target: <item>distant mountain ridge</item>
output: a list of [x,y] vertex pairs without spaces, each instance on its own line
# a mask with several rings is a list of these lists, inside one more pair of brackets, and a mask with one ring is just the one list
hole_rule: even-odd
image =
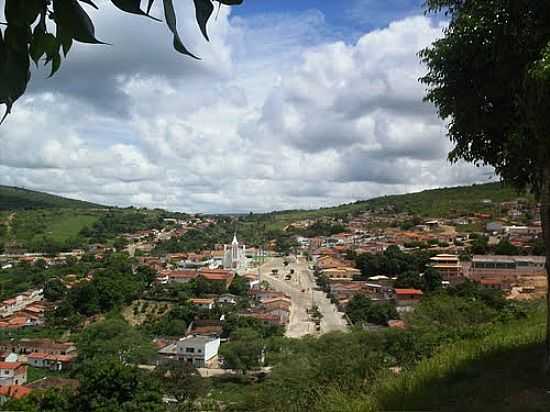
[[15,210],[38,209],[80,209],[107,208],[105,206],[89,202],[71,199],[42,192],[16,187],[0,185],[0,210]]
[[[427,190],[421,192],[384,196],[337,206],[311,210],[281,210],[268,213],[260,213],[256,215],[272,216],[278,220],[289,221],[307,218],[317,218],[325,216],[341,216],[348,213],[391,207],[401,211],[406,211],[425,216],[441,216],[475,210],[486,209],[491,206],[481,205],[482,200],[487,199],[493,202],[499,202],[511,200],[521,196],[531,197],[530,195],[519,193],[513,189],[500,183],[488,183],[456,187]],[[53,209],[105,209],[110,207],[89,202],[71,199],[46,193],[22,188],[0,185],[0,210]],[[226,215],[246,216],[246,213],[238,214],[229,213]]]

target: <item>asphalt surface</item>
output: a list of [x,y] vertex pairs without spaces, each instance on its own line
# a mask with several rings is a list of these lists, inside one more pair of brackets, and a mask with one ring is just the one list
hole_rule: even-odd
[[[321,334],[336,331],[343,331],[347,329],[347,325],[342,313],[337,312],[336,308],[322,291],[317,291],[312,271],[308,267],[305,258],[299,258],[290,257],[285,259],[281,258],[272,258],[260,267],[260,277],[269,283],[273,289],[281,291],[290,296],[292,303],[290,317],[285,336],[292,337],[300,337],[309,334]],[[307,312],[313,305],[317,305],[322,315],[320,326],[320,330],[316,330],[316,326]],[[290,281],[285,278],[293,270]],[[272,274],[273,269],[277,269],[277,275]],[[287,266],[283,265],[285,260],[289,262]]]

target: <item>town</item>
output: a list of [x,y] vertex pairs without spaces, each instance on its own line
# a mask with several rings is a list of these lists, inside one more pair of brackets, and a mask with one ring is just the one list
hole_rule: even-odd
[[[547,285],[538,204],[528,197],[499,202],[489,198],[478,200],[471,213],[456,216],[458,212],[423,217],[388,205],[334,215],[300,218],[284,223],[272,239],[269,234],[257,242],[261,216],[229,216],[185,215],[155,219],[154,227],[119,233],[110,240],[60,252],[22,251],[24,244],[7,244],[0,258],[2,285],[0,361],[0,395],[4,402],[47,389],[77,390],[80,383],[72,374],[99,351],[124,356],[124,362],[150,372],[186,366],[188,375],[200,380],[269,375],[273,364],[269,339],[316,337],[338,332],[392,330],[409,331],[411,317],[422,302],[445,291],[495,293],[507,302],[530,305],[544,297]],[[196,402],[201,399],[197,394],[177,395],[179,389],[163,393],[164,402]],[[8,295],[10,288],[19,289],[25,283],[30,288]],[[135,220],[140,211],[117,217]],[[96,230],[93,226],[82,230],[83,235]]]

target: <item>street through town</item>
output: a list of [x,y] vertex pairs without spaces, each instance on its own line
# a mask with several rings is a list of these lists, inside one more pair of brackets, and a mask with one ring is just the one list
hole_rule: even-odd
[[[347,325],[342,313],[338,312],[335,307],[326,296],[324,292],[317,290],[312,271],[308,267],[306,259],[302,257],[289,257],[287,258],[272,258],[260,267],[260,277],[262,281],[267,281],[273,289],[283,292],[289,296],[292,302],[290,317],[287,327],[286,336],[291,337],[299,337],[309,334],[327,333],[333,331],[346,331]],[[316,331],[315,324],[311,320],[307,312],[313,305],[317,305],[322,316],[320,327],[320,331]],[[286,275],[290,274],[291,270],[295,270],[289,281],[285,279]],[[286,259],[288,266],[283,265]],[[277,270],[277,274],[273,274],[273,270]]]

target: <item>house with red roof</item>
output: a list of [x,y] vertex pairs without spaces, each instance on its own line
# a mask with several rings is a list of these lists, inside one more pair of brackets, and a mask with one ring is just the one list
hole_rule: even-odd
[[209,281],[216,282],[224,283],[226,288],[228,289],[235,277],[234,271],[223,269],[216,269],[200,268],[197,275]]
[[164,284],[169,283],[187,283],[192,280],[198,278],[198,272],[194,269],[183,269],[179,270],[166,270],[161,272],[157,278],[157,282]]
[[32,390],[23,386],[18,384],[12,385],[0,386],[0,404],[3,404],[8,401],[12,399],[18,400],[30,394]]
[[34,352],[26,356],[29,365],[33,367],[40,368],[44,368],[56,371],[60,371],[66,369],[71,365],[74,360],[74,356],[70,355],[55,355],[42,352]]
[[403,288],[403,289],[396,288],[394,291],[394,297],[396,304],[396,308],[398,312],[409,312],[413,310],[415,305],[422,299],[423,293],[421,290],[409,288],[407,289]]
[[26,383],[27,379],[27,366],[20,362],[0,362],[0,386],[17,385],[22,385]]

